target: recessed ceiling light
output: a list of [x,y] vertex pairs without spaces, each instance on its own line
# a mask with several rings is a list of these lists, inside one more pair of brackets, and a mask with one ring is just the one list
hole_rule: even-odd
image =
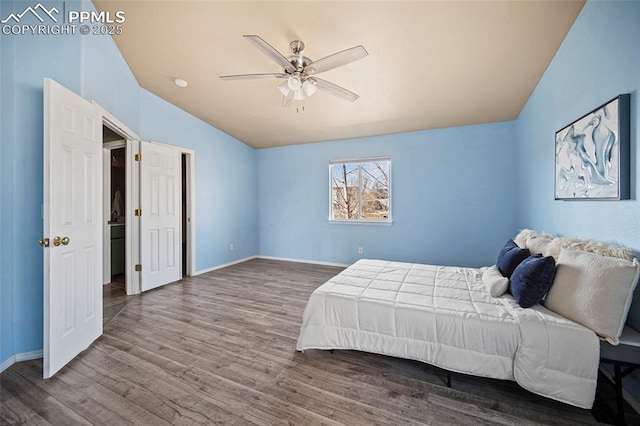
[[188,82],[186,80],[179,78],[175,78],[174,81],[175,85],[176,85],[179,87],[184,88],[188,86]]

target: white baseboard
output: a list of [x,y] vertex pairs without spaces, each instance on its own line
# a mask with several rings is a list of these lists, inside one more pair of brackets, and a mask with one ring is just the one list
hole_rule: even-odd
[[255,256],[251,256],[247,257],[223,264],[208,268],[197,271],[193,274],[190,276],[195,276],[210,272],[227,267],[240,263],[254,259],[258,257],[258,256],[253,255]]
[[[636,412],[640,414],[640,402],[629,392],[623,387],[623,398]],[[615,383],[614,377],[611,372],[601,366],[600,371],[613,383]]]
[[0,364],[0,373],[7,369],[8,368],[15,363],[15,355],[12,355]]
[[304,263],[322,265],[328,266],[345,267],[350,266],[347,264],[331,262],[318,261],[303,259],[291,258],[281,257],[265,256],[259,255],[255,258],[270,260],[286,261],[289,262]]
[[210,272],[230,266],[257,258],[261,259],[283,261],[301,263],[315,264],[320,265],[341,267],[345,267],[350,266],[347,264],[330,262],[318,261],[303,259],[269,256],[255,255],[240,259],[227,263],[204,269],[197,271],[190,276],[195,276]]
[[11,356],[1,363],[0,364],[0,373],[7,369],[15,363],[18,362],[36,359],[43,358],[43,350],[38,350],[36,351],[27,352],[15,354]]

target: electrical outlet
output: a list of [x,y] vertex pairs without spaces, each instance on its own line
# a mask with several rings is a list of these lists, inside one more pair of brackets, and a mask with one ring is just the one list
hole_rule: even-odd
[[233,251],[234,249],[234,244],[232,243],[230,243],[229,247],[229,251]]
[[363,247],[358,247],[357,249],[357,253],[360,255],[364,254],[363,253]]

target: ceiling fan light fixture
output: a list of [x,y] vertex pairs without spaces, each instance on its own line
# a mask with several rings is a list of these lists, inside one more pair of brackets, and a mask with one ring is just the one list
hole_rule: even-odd
[[303,90],[306,97],[312,96],[316,91],[317,87],[314,81],[308,79],[307,78],[302,85],[302,92]]
[[290,90],[297,90],[301,88],[302,86],[302,82],[299,76],[297,75],[294,75],[290,76],[287,83]]
[[278,86],[278,88],[283,95],[283,96],[287,96],[291,89],[289,89],[288,81],[286,81]]
[[305,94],[302,89],[299,89],[294,92],[294,100],[299,101],[301,101],[305,99]]

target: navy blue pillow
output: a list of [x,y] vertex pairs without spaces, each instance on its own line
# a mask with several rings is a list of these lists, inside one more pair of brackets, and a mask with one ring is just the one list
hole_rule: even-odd
[[510,279],[510,285],[509,289],[517,303],[524,308],[528,308],[540,302],[547,293],[552,285],[555,275],[556,267],[554,258],[550,256],[544,257],[540,254],[529,257],[520,263],[514,271]]
[[496,265],[503,276],[510,278],[513,272],[520,263],[528,257],[531,256],[529,250],[525,248],[521,248],[511,239],[509,239],[501,250],[498,257]]

